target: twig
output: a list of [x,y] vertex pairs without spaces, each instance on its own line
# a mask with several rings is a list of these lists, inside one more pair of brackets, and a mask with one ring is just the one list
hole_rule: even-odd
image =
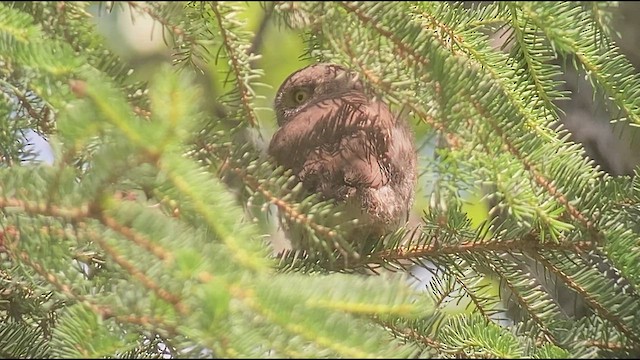
[[[247,51],[247,55],[255,54],[259,53],[263,43],[265,33],[270,20],[273,14],[275,5],[273,2],[271,6],[266,8],[260,24],[258,29],[253,39],[250,47]],[[255,59],[250,62],[251,67],[255,67]]]

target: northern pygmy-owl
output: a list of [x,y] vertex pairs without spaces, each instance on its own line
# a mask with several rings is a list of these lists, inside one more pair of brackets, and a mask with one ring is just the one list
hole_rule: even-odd
[[386,104],[368,97],[356,73],[334,64],[315,64],[294,72],[280,86],[275,99],[275,109],[279,128],[271,140],[268,152],[280,164],[292,170],[308,191],[319,193],[323,198],[345,203],[366,233],[361,231],[357,236],[382,236],[406,222],[413,202],[416,182],[416,154],[412,133],[404,119],[392,114]]

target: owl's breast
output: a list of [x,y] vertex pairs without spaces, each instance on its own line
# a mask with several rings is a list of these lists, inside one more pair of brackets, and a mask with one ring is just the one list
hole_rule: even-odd
[[345,200],[356,195],[363,188],[373,188],[377,189],[389,182],[389,170],[383,157],[373,148],[368,132],[361,130],[340,138],[335,141],[322,144],[315,147],[307,153],[298,173],[300,179],[310,191],[319,192],[326,198],[333,198],[337,200]]
[[323,198],[346,203],[352,217],[360,219],[363,227],[375,227],[374,233],[383,233],[405,220],[413,199],[412,190],[415,183],[415,155],[411,134],[405,124],[399,122],[383,102],[370,102],[362,93],[343,95],[337,98],[323,99],[307,106],[285,121],[272,139],[269,151],[282,166],[292,169],[309,192],[321,194]]

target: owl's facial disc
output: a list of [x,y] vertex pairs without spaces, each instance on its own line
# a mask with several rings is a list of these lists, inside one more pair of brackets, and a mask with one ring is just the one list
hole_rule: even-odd
[[279,89],[275,99],[275,106],[278,124],[281,126],[297,113],[311,102],[318,102],[329,98],[338,97],[348,91],[357,90],[362,91],[363,87],[356,74],[349,71],[341,66],[332,64],[314,64],[300,70],[289,76],[283,83]]

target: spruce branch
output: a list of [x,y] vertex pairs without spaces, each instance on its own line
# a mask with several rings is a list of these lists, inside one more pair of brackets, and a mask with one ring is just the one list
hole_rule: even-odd
[[[557,255],[553,253],[539,253],[535,255],[535,259],[543,264],[548,271],[552,272],[557,276],[570,288],[580,294],[588,305],[630,339],[637,343],[640,342],[639,334],[634,327],[635,323],[632,317],[635,317],[634,306],[630,309],[627,307],[617,306],[613,308],[604,304],[607,299],[596,295],[590,290],[595,286],[605,287],[610,287],[606,280],[599,279],[590,281],[586,283],[578,280],[582,278],[578,276],[579,272],[583,274],[589,272],[589,268],[585,266],[576,271],[574,266],[571,272],[567,271],[567,260],[556,260]],[[636,301],[627,297],[626,302],[630,304]],[[572,261],[579,261],[578,258]]]
[[414,341],[421,343],[427,347],[432,348],[436,350],[441,350],[445,345],[437,340],[424,335],[424,332],[413,329],[409,327],[404,327],[400,326],[394,322],[390,321],[378,320],[381,325],[388,329],[396,336],[402,337]]
[[87,301],[86,297],[77,293],[72,286],[66,283],[56,275],[48,271],[45,266],[32,259],[32,257],[26,251],[20,251],[17,247],[18,238],[12,239],[13,238],[4,237],[3,239],[4,247],[9,254],[14,258],[19,260],[27,265],[50,284],[67,297],[73,300],[87,304],[90,307],[97,313],[101,312],[97,306]]
[[[153,6],[139,2],[127,1],[129,8],[141,14],[148,15],[150,18],[159,23],[172,34],[175,42],[185,41],[193,46],[193,45],[197,43],[196,38],[186,31],[180,26],[174,23],[157,12]],[[163,31],[163,37],[165,44],[169,45],[165,38],[165,34]]]
[[[369,26],[382,36],[389,39],[399,51],[399,56],[409,56],[409,59],[426,68],[429,64],[428,60],[423,56],[412,46],[408,44],[396,35],[405,31],[398,31],[396,32],[386,28],[372,17],[368,16],[367,12],[358,7],[357,5],[351,2],[341,2],[340,5],[348,11],[355,15],[357,19],[361,21],[365,25]],[[375,12],[380,7],[386,6],[385,4],[379,3],[368,9],[370,13]]]
[[[386,94],[390,94],[391,97],[393,93],[391,86],[387,82],[382,81],[380,76],[377,76],[374,71],[368,68],[366,64],[359,60],[353,51],[355,47],[352,38],[347,34],[343,40],[344,42],[344,46],[340,46],[341,50],[345,52],[349,57],[351,63],[355,64],[365,76],[367,83],[374,85],[379,90]],[[397,102],[409,107],[409,109],[421,119],[425,123],[437,130],[443,132],[447,138],[450,145],[454,147],[460,146],[460,139],[454,134],[446,131],[445,124],[416,106],[415,102],[404,99],[396,99]]]
[[431,243],[424,245],[417,245],[410,248],[402,248],[387,250],[372,255],[365,260],[368,261],[377,262],[396,261],[418,258],[429,257],[435,257],[445,255],[489,252],[504,253],[531,253],[545,249],[573,252],[584,252],[594,248],[599,244],[590,241],[578,242],[569,241],[562,243],[541,243],[533,236],[521,239],[506,240],[494,241],[496,240],[482,241],[463,242],[453,245],[439,245],[436,239]]
[[[74,290],[72,285],[63,281],[59,276],[47,271],[45,266],[35,261],[27,252],[19,250],[17,246],[20,240],[19,229],[10,226],[0,233],[0,248],[14,258],[26,264],[56,288],[68,298],[86,305],[94,312],[105,318],[110,318],[114,317],[120,321],[143,325],[153,328],[164,322],[162,320],[128,315],[124,316],[115,314],[114,309],[91,300],[87,296],[79,294],[77,290]],[[60,217],[76,223],[86,221],[87,214],[80,210],[61,209],[57,207],[38,206],[22,201],[10,199],[0,199],[0,208],[22,207],[27,213]],[[121,265],[128,270],[132,275],[140,277],[142,282],[150,289],[158,291],[164,295],[164,291],[147,278],[132,265],[123,260]],[[91,240],[100,243],[101,247],[117,257],[122,260],[114,250],[97,234],[90,234]],[[175,301],[172,297],[163,296],[170,300]]]
[[89,235],[89,239],[97,243],[113,261],[121,267],[134,278],[141,282],[144,287],[152,291],[160,298],[173,305],[177,311],[179,313],[184,315],[187,311],[179,296],[171,293],[167,290],[163,288],[157,283],[144,274],[144,272],[139,269],[133,264],[125,258],[122,254],[118,253],[116,249],[109,245],[102,237],[97,234],[90,232]]
[[120,234],[127,239],[153,254],[159,259],[167,262],[171,262],[173,258],[172,253],[166,249],[154,243],[151,239],[120,223],[112,217],[104,213],[100,213],[98,217],[102,224]]
[[[217,2],[211,2],[210,6],[216,18],[224,47],[231,66],[231,70],[229,74],[236,77],[236,83],[239,90],[241,103],[244,109],[244,114],[250,126],[254,127],[258,125],[255,113],[251,104],[254,94],[248,84],[251,79],[256,77],[251,70],[245,71],[243,64],[246,60],[250,61],[255,54],[251,53],[248,54],[242,51],[243,48],[241,44],[235,42],[236,35],[232,34],[226,26],[223,20],[222,10]],[[241,51],[236,51],[237,48]]]
[[[601,90],[626,116],[618,120],[628,120],[632,123],[640,124],[640,108],[637,95],[640,91],[640,78],[629,61],[619,53],[617,47],[611,43],[605,48],[600,46],[606,37],[606,28],[597,20],[601,17],[596,15],[595,22],[590,13],[580,12],[580,4],[565,3],[556,5],[560,8],[555,11],[564,11],[571,15],[563,17],[557,20],[553,20],[537,12],[529,10],[527,14],[529,20],[545,32],[549,40],[565,57],[574,56],[579,64],[585,72],[598,86],[595,90]],[[557,23],[561,21],[577,23],[578,27],[569,33],[558,36],[554,29],[567,27]],[[619,119],[612,119],[613,122]]]
[[631,346],[618,342],[593,341],[587,341],[585,345],[588,346],[593,346],[601,349],[612,350],[618,352],[627,352],[634,353],[640,350],[640,348],[636,346],[632,345]]
[[557,72],[548,70],[543,67],[542,63],[550,61],[553,57],[551,53],[551,49],[546,48],[537,37],[535,32],[527,29],[527,19],[523,20],[518,8],[513,3],[507,4],[512,17],[511,22],[516,44],[512,51],[518,51],[524,63],[519,67],[524,69],[531,82],[534,84],[537,96],[541,101],[541,105],[532,101],[534,107],[542,105],[544,109],[552,112],[551,116],[557,119],[557,106],[555,102],[556,98],[553,93],[555,85],[551,79],[551,77],[558,74]]
[[0,208],[4,209],[16,207],[29,214],[34,214],[60,217],[67,220],[81,221],[89,216],[91,210],[88,204],[81,205],[73,208],[60,207],[51,203],[37,202],[12,198],[8,198],[0,197]]
[[479,114],[483,116],[485,121],[487,121],[501,138],[507,149],[512,155],[522,163],[525,169],[530,172],[533,178],[539,186],[541,186],[561,204],[566,208],[570,217],[579,222],[587,229],[596,232],[598,231],[594,228],[594,220],[589,219],[573,206],[563,194],[542,174],[537,170],[534,164],[533,164],[514,146],[500,127],[496,125],[492,118],[488,116],[486,112],[480,104],[476,101],[470,100],[476,108]]
[[[561,346],[561,342],[558,339],[553,322],[563,317],[550,295],[547,294],[538,283],[528,284],[523,280],[526,276],[521,270],[509,263],[496,258],[496,261],[487,265],[500,277],[501,283],[505,285],[511,292],[520,306],[528,310],[531,321],[537,325],[540,331],[544,334],[545,340],[552,343],[557,346]],[[527,291],[523,291],[522,287],[527,287],[532,295],[527,294]]]
[[[149,81],[135,81],[128,63],[108,49],[86,2],[0,4],[0,113],[12,121],[0,127],[6,158],[19,159],[18,131],[26,125],[46,134],[58,156],[53,166],[6,162],[0,170],[0,323],[0,352],[5,355],[41,354],[54,357],[156,356],[299,357],[355,356],[366,357],[620,357],[640,354],[638,225],[640,186],[637,176],[610,176],[603,173],[556,123],[563,118],[556,101],[578,96],[560,90],[568,69],[556,65],[557,58],[572,60],[592,83],[595,98],[611,109],[611,121],[639,122],[637,101],[640,79],[617,47],[609,4],[563,3],[404,3],[397,5],[356,2],[320,3],[276,2],[263,5],[260,13],[246,15],[242,5],[219,2],[186,3],[127,3],[132,17],[143,15],[162,27],[174,68],[164,67]],[[256,59],[271,72],[271,40],[270,23],[280,21],[304,35],[306,58],[343,64],[356,71],[371,94],[415,118],[414,134],[430,146],[419,149],[423,167],[416,203],[425,216],[373,243],[362,244],[345,236],[358,222],[345,218],[342,206],[310,194],[286,169],[278,168],[246,134],[258,133],[257,87],[263,75]],[[273,255],[266,240],[273,229],[270,209],[277,209],[285,231],[291,231],[292,250]],[[204,73],[216,88],[216,71],[228,74],[220,97],[202,90],[192,82]],[[418,278],[423,269],[432,275],[413,292],[407,285],[407,276]],[[497,203],[488,212],[465,199],[469,194]],[[570,311],[563,295],[568,295],[585,309]],[[246,20],[260,15],[258,30],[251,32]],[[161,340],[170,350],[154,349]]]

